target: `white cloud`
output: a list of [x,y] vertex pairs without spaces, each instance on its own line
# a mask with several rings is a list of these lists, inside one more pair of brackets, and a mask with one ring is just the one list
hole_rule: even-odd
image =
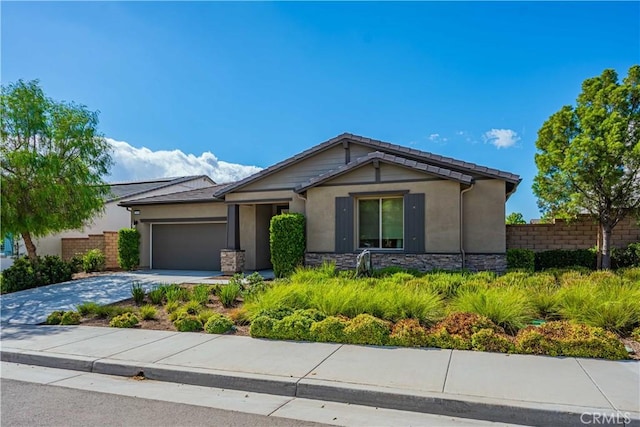
[[486,142],[491,143],[499,149],[502,148],[507,148],[511,147],[517,143],[520,139],[520,138],[515,131],[508,129],[492,129],[484,133],[483,138]]
[[110,138],[106,138],[113,148],[112,157],[114,162],[109,179],[111,182],[192,175],[209,175],[217,184],[239,180],[262,169],[258,167],[225,162],[220,160],[211,152],[205,152],[198,156],[191,154],[186,154],[179,150],[165,150],[153,151],[145,147],[137,148],[124,141],[117,141]]
[[438,140],[440,136],[438,133],[434,133],[430,135],[429,135],[428,139],[432,141]]

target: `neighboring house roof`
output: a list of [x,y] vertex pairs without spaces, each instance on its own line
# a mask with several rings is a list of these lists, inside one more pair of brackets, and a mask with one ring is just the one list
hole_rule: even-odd
[[386,142],[348,133],[344,133],[340,135],[313,147],[228,186],[215,192],[215,196],[219,197],[245,186],[322,151],[344,142],[353,142],[370,147],[377,150],[382,150],[392,154],[423,163],[445,168],[465,174],[485,176],[491,178],[504,180],[512,185],[507,190],[511,193],[521,180],[518,175],[496,169],[490,168],[459,160],[397,145]]
[[200,179],[205,179],[211,182],[212,185],[216,183],[206,175],[192,175],[194,176],[172,177],[149,180],[114,183],[109,184],[111,194],[107,201],[107,202],[111,202],[143,194],[149,192],[190,181]]
[[154,196],[141,198],[120,202],[119,206],[129,207],[132,206],[159,204],[200,203],[222,201],[222,199],[214,198],[214,192],[230,184],[220,184],[209,187]]
[[376,151],[368,154],[338,168],[311,179],[306,182],[299,185],[295,188],[295,193],[302,193],[308,189],[370,163],[377,161],[409,168],[446,179],[451,180],[470,185],[473,181],[473,177],[465,174],[436,166],[430,165],[401,157]]

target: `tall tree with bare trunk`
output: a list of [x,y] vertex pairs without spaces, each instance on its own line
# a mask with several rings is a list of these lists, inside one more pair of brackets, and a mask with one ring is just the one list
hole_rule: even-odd
[[46,97],[37,80],[27,82],[20,81],[2,87],[0,103],[0,135],[1,211],[0,232],[4,235],[8,233],[22,236],[29,258],[36,258],[34,239],[65,230],[80,228],[95,215],[103,210],[105,197],[110,191],[101,178],[107,174],[111,165],[110,146],[98,130],[98,114],[89,110],[83,105],[55,101]]
[[600,248],[602,268],[610,268],[611,237],[613,228],[626,216],[640,214],[640,65],[634,65],[629,69],[627,77],[620,83],[616,71],[607,68],[600,76],[587,79],[582,83],[582,91],[578,97],[576,107],[564,106],[547,120],[539,131],[536,145],[538,152],[535,157],[538,173],[534,180],[533,190],[538,199],[538,204],[542,212],[551,217],[570,218],[582,213],[588,213],[598,221],[603,242]]

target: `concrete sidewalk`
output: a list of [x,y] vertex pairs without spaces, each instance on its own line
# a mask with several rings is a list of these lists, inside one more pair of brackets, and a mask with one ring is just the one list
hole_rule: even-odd
[[613,417],[624,423],[640,426],[640,363],[636,361],[612,361],[515,355],[446,350],[356,346],[335,344],[273,341],[234,336],[89,327],[33,326],[11,326],[1,330],[1,361],[13,362],[113,375],[132,376],[142,373],[149,379],[339,402],[527,425],[578,425]]

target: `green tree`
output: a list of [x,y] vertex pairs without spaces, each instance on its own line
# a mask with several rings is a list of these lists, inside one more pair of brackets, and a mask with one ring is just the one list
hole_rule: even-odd
[[620,84],[616,72],[608,68],[600,76],[584,80],[576,107],[564,106],[547,120],[539,131],[536,145],[538,152],[535,157],[538,173],[534,180],[533,190],[538,199],[538,205],[543,213],[555,217],[574,218],[581,213],[589,213],[599,222],[602,238],[601,252],[602,268],[610,268],[610,246],[612,230],[621,219],[630,214],[637,214],[640,210],[640,65],[634,65],[629,69],[627,77]]
[[512,224],[510,225],[517,224],[526,224],[526,222],[522,214],[518,212],[513,212],[507,216],[506,219],[506,224]]
[[55,101],[46,97],[37,80],[27,82],[20,81],[2,87],[0,103],[0,160],[2,184],[1,189],[1,234],[11,233],[22,236],[30,259],[36,258],[36,248],[32,239],[68,229],[81,228],[87,220],[103,210],[103,199],[110,191],[101,178],[108,173],[112,161],[109,152],[110,146],[97,130],[98,115],[81,105]]

